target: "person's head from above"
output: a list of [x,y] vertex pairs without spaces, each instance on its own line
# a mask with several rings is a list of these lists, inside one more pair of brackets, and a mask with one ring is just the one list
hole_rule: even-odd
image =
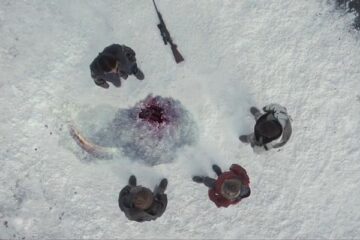
[[241,188],[242,184],[240,179],[228,179],[224,181],[221,187],[221,195],[225,198],[229,200],[233,200],[237,198],[241,193]]
[[139,209],[144,210],[148,209],[152,204],[154,200],[154,198],[153,194],[149,189],[142,187],[137,187],[132,189],[133,194],[132,204],[133,202],[134,207]]
[[105,54],[100,54],[98,58],[98,64],[103,71],[107,73],[116,73],[117,71],[118,66],[118,62],[114,56]]
[[282,132],[282,128],[281,124],[277,121],[276,120],[272,120],[270,121],[266,121],[262,123],[257,126],[257,129],[261,135],[267,138],[274,139],[275,139],[281,136]]

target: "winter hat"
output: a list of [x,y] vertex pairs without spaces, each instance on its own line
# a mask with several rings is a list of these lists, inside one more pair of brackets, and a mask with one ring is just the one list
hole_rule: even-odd
[[265,121],[256,126],[257,129],[256,130],[263,136],[267,138],[274,139],[275,139],[281,136],[282,132],[282,127],[280,123],[278,121],[274,120],[269,120],[271,121]]
[[241,192],[241,188],[242,184],[240,180],[238,179],[228,179],[224,181],[221,187],[221,195],[225,198],[229,200],[233,200],[239,196]]
[[133,189],[135,191],[132,191],[134,195],[133,196],[132,202],[136,208],[144,210],[149,208],[152,204],[154,199],[153,197],[153,193],[147,188],[143,187],[138,187]]

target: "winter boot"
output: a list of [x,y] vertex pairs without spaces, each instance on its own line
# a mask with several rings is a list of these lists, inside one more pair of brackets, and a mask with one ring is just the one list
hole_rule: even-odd
[[214,172],[215,172],[217,176],[220,176],[222,174],[222,170],[221,169],[218,165],[214,164],[213,166],[212,164],[212,168]]
[[239,140],[244,143],[250,143],[250,140],[249,135],[241,135],[240,137],[239,135]]
[[168,184],[168,180],[165,178],[161,180],[159,186],[159,191],[160,193],[164,193],[166,189]]
[[133,175],[131,175],[129,179],[128,184],[130,186],[135,187],[137,183],[136,177]]
[[204,177],[199,176],[195,176],[191,179],[195,182],[198,183],[203,183],[204,179]]
[[254,117],[256,121],[261,115],[262,115],[259,109],[255,107],[251,107],[250,110],[251,113]]

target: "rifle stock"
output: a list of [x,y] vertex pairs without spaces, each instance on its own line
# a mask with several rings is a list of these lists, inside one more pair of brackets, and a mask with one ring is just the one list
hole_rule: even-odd
[[184,59],[180,52],[178,51],[177,46],[178,45],[172,44],[171,47],[172,52],[174,56],[176,63],[180,63],[180,62],[184,61]]

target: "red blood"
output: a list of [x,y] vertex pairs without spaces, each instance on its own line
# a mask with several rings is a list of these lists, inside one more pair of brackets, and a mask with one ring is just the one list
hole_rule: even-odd
[[164,109],[161,107],[156,105],[156,102],[152,101],[151,102],[151,103],[147,105],[145,105],[145,108],[142,108],[139,114],[139,118],[149,122],[152,123],[156,123],[161,124],[165,122],[166,123],[167,121],[164,113]]

